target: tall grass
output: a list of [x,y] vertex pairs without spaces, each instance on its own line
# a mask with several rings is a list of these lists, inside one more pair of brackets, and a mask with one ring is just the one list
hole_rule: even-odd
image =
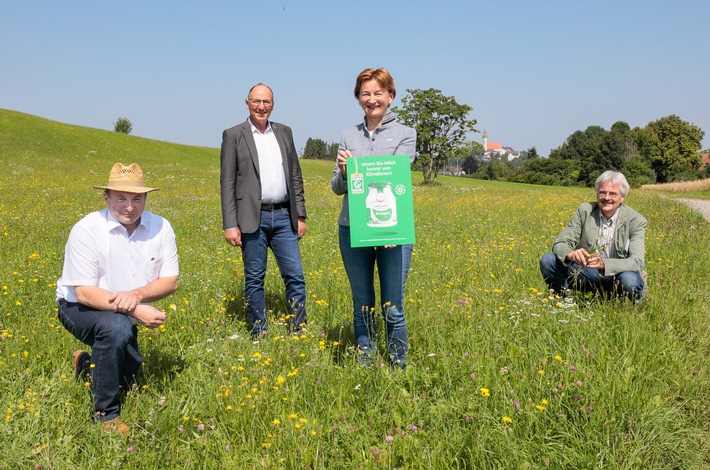
[[[710,463],[708,448],[708,290],[710,230],[702,217],[649,191],[632,191],[628,203],[648,217],[647,252],[650,292],[642,306],[581,300],[569,305],[547,294],[536,264],[579,203],[592,197],[591,190],[520,185],[442,177],[440,186],[422,186],[416,174],[414,191],[417,239],[405,304],[411,340],[410,364],[404,372],[392,372],[383,359],[370,369],[358,366],[352,351],[351,296],[337,246],[337,217],[341,202],[328,188],[333,164],[303,160],[310,231],[301,243],[309,300],[309,331],[304,337],[290,337],[279,323],[284,311],[282,281],[271,259],[265,286],[272,324],[268,340],[252,344],[245,321],[241,254],[224,242],[220,227],[218,150],[177,145],[56,123],[14,112],[0,111],[0,244],[0,467],[17,468],[576,468],[706,468]],[[170,219],[178,237],[181,271],[179,292],[157,304],[169,314],[164,327],[139,333],[145,363],[140,387],[127,395],[122,416],[135,430],[128,439],[106,434],[90,422],[87,385],[74,383],[70,354],[81,346],[57,321],[53,295],[69,230],[80,217],[103,206],[100,193],[90,187],[104,183],[113,162],[140,163],[150,184],[162,189],[149,195],[147,208]]]
[[641,189],[667,193],[673,197],[689,197],[701,199],[710,199],[710,178],[706,179],[688,182],[677,182],[661,184],[653,184],[643,185]]

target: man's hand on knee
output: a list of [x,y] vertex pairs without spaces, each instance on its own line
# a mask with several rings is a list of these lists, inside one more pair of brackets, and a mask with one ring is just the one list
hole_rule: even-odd
[[140,303],[130,315],[138,321],[142,325],[150,329],[155,328],[163,324],[166,318],[166,314],[162,312],[150,305]]
[[142,298],[136,289],[129,291],[121,291],[111,294],[108,300],[113,306],[114,311],[127,314],[134,311],[142,301]]

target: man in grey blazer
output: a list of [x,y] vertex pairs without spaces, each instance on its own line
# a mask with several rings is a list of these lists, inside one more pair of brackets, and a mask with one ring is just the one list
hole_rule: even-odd
[[306,234],[306,213],[302,175],[290,128],[268,120],[274,107],[273,91],[265,84],[256,84],[249,92],[246,107],[250,114],[247,120],[223,132],[220,158],[221,166],[220,182],[223,223],[226,241],[231,245],[241,247],[244,266],[244,288],[248,319],[252,328],[252,338],[257,339],[266,335],[268,326],[264,290],[268,248],[273,252],[285,284],[287,317],[291,330],[297,334],[304,328],[306,321],[306,300],[305,283],[298,241]]
[[557,294],[566,295],[569,289],[597,292],[607,297],[620,296],[639,301],[644,295],[645,237],[646,218],[624,204],[630,186],[622,172],[606,171],[599,176],[595,183],[597,202],[585,203],[580,205],[568,225],[557,237],[552,248],[552,253],[545,254],[540,261],[541,272],[550,289]]

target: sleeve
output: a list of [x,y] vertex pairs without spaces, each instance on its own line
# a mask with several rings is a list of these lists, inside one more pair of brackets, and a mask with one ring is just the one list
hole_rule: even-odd
[[566,228],[561,231],[556,238],[551,250],[562,263],[571,264],[564,259],[568,254],[575,249],[581,238],[585,218],[583,213],[582,206],[579,206]]
[[409,127],[405,127],[406,131],[402,140],[399,144],[396,150],[395,155],[410,155],[410,164],[413,163],[416,157],[416,130]]
[[[337,155],[336,160],[333,176],[331,180],[331,188],[336,195],[344,195],[347,191],[347,181],[344,175],[340,171],[337,164]],[[345,139],[345,134],[343,134],[339,144],[338,153],[342,150],[347,150],[347,145]]]
[[220,175],[221,203],[223,224],[222,229],[226,229],[238,227],[238,223],[236,187],[238,165],[236,151],[236,141],[226,129],[222,136],[222,141],[220,155]]
[[95,242],[90,233],[83,227],[76,225],[71,230],[65,249],[65,257],[62,275],[62,284],[67,287],[86,286],[99,286],[99,258]]
[[[616,275],[622,272],[643,272],[645,265],[645,229],[647,222],[644,218],[640,217],[638,219],[634,219],[629,222],[629,228],[628,249],[624,258],[606,259],[604,261],[605,265],[604,274],[608,276]],[[616,249],[620,251],[626,247],[620,247]]]
[[164,223],[165,225],[163,238],[162,251],[163,263],[160,270],[159,277],[160,278],[175,276],[179,276],[179,271],[178,254],[175,233],[170,223],[164,219]]
[[307,218],[307,214],[305,204],[304,187],[300,162],[295,147],[291,128],[288,128],[288,141],[289,143],[288,156],[291,166],[291,175],[298,217],[302,217]]

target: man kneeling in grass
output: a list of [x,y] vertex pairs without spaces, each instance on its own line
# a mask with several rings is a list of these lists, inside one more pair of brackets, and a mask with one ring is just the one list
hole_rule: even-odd
[[104,429],[121,434],[128,434],[131,430],[120,418],[120,392],[130,389],[135,383],[137,373],[142,361],[137,342],[137,323],[153,329],[165,321],[165,314],[149,304],[176,292],[178,285],[178,258],[174,232],[168,221],[152,213],[144,211],[148,193],[157,189],[146,187],[141,168],[136,163],[127,166],[117,163],[112,168],[107,186],[94,186],[103,190],[106,208],[86,216],[73,227],[67,241],[62,276],[57,282],[58,317],[66,329],[82,342],[92,347],[92,354],[82,350],[76,351],[73,358],[76,379],[84,379],[90,374],[90,391],[93,402],[94,418],[101,423]]
[[552,253],[545,254],[540,261],[540,268],[544,279],[554,293],[563,296],[574,289],[586,292],[595,292],[607,297],[624,297],[638,301],[644,296],[644,262],[646,218],[623,203],[628,194],[630,186],[622,173],[607,170],[599,176],[595,183],[597,202],[584,203],[579,206],[568,225],[557,237],[552,248]]

